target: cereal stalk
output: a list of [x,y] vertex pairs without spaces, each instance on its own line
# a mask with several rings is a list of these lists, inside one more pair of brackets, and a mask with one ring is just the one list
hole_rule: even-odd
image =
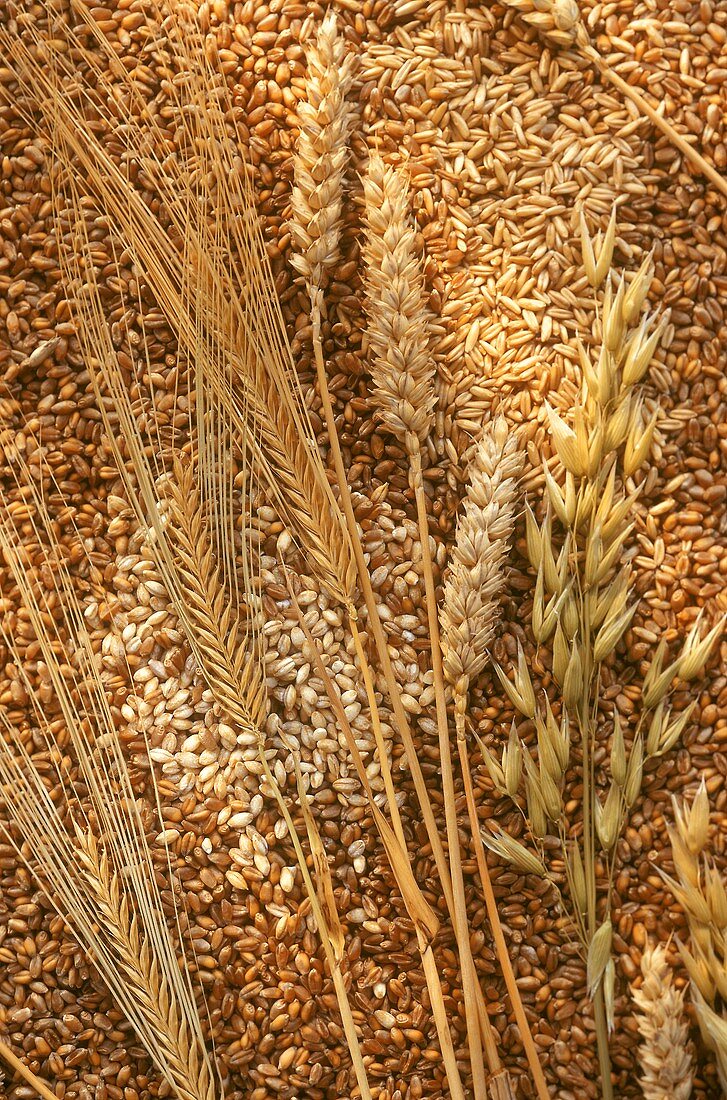
[[449,861],[448,874],[452,897],[448,899],[459,950],[473,1087],[476,1098],[487,1094],[482,1049],[483,1041],[491,1074],[499,1074],[502,1068],[488,1019],[481,1017],[481,994],[471,951],[457,817],[454,780],[442,664],[435,586],[429,540],[428,510],[424,488],[421,446],[431,430],[434,404],[434,366],[429,347],[429,319],[424,300],[424,283],[414,227],[410,224],[408,186],[402,171],[386,167],[379,155],[371,155],[364,183],[367,232],[364,255],[366,264],[366,291],[372,376],[379,418],[405,447],[409,460],[410,481],[415,495],[430,638]]
[[[36,1076],[14,1053],[10,1047],[4,1041],[0,1039],[0,1059],[4,1060],[9,1067],[22,1077],[43,1100],[58,1100],[58,1098],[41,1079]],[[0,1086],[4,1081],[0,1076]]]
[[445,809],[449,860],[454,908],[453,918],[459,951],[475,1099],[486,1096],[486,1090],[481,1040],[484,1044],[490,1072],[495,1075],[503,1071],[490,1026],[481,1028],[478,1016],[477,992],[478,982],[470,945],[469,931],[456,809],[456,797],[452,762],[435,585],[429,541],[428,513],[418,437],[409,432],[407,444],[410,461],[410,474],[415,493],[431,648],[431,657],[434,680],[442,785]]
[[482,438],[474,447],[469,469],[470,479],[463,514],[459,521],[440,613],[442,631],[443,673],[453,695],[457,746],[463,778],[470,827],[487,910],[499,962],[517,1021],[533,1080],[540,1100],[548,1100],[548,1090],[517,985],[505,940],[480,836],[480,827],[467,749],[465,723],[470,683],[482,672],[500,611],[499,597],[506,581],[505,564],[514,527],[517,482],[524,459],[503,417],[484,430]]

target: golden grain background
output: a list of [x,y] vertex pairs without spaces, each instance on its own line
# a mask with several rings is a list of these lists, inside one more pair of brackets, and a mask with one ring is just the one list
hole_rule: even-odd
[[[348,476],[405,708],[412,718],[422,768],[440,811],[438,757],[416,518],[404,449],[380,429],[371,400],[361,282],[361,174],[371,151],[407,168],[436,339],[438,408],[424,468],[440,580],[463,491],[463,454],[482,422],[499,410],[521,434],[526,451],[525,491],[535,508],[541,503],[540,454],[551,454],[543,401],[568,409],[580,377],[574,337],[593,331],[595,308],[582,263],[578,211],[602,229],[617,204],[616,266],[632,270],[652,251],[656,270],[648,301],[669,319],[647,390],[662,411],[631,538],[639,607],[607,677],[604,696],[628,723],[656,643],[681,639],[704,606],[712,623],[727,606],[727,324],[727,200],[574,48],[554,46],[510,8],[461,0],[333,0],[341,31],[354,57],[352,161],[347,173],[342,255],[327,292],[324,350]],[[345,1100],[356,1085],[335,998],[284,821],[261,785],[256,749],[240,743],[214,707],[124,496],[77,341],[58,263],[47,148],[15,108],[12,72],[0,68],[0,268],[1,475],[5,502],[23,506],[12,468],[19,454],[33,467],[33,437],[40,434],[59,492],[49,497],[61,539],[81,536],[93,567],[84,579],[88,625],[104,660],[139,796],[149,790],[142,736],[149,737],[163,801],[159,876],[168,842],[189,915],[197,975],[209,1007],[205,1022],[231,1100]],[[320,680],[311,666],[278,564],[282,526],[272,507],[259,509],[273,772],[296,795],[287,745],[296,744],[331,867],[345,934],[351,1001],[377,1100],[432,1100],[447,1095],[416,939]],[[0,845],[0,1029],[18,1055],[65,1100],[142,1100],[169,1095],[103,985],[7,842]],[[215,0],[198,6],[201,24],[241,112],[276,285],[315,428],[327,445],[312,368],[308,297],[290,264],[289,218],[297,105],[306,95],[306,46],[327,9],[316,3]],[[698,704],[680,747],[646,766],[642,792],[620,841],[614,895],[617,1016],[612,1048],[616,1097],[639,1097],[631,990],[646,943],[685,932],[685,918],[658,874],[672,869],[667,831],[671,794],[693,793],[704,776],[712,808],[712,851],[723,858],[727,837],[727,681],[724,642],[695,691]],[[727,169],[727,6],[714,0],[613,0],[580,8],[594,46],[719,172]],[[599,1096],[593,1023],[582,962],[551,889],[490,859],[509,950],[552,1094],[562,1100]],[[374,741],[343,615],[298,561],[298,600],[324,653],[368,763]],[[465,858],[472,949],[501,1054],[523,1097],[534,1095],[495,956],[471,851]],[[164,127],[158,43],[149,40],[137,0],[85,5],[128,67],[134,66]],[[528,627],[534,582],[519,521],[502,629],[494,652],[505,664],[523,644],[534,678],[547,687],[549,674]],[[416,877],[443,918],[446,911],[400,744],[386,725]],[[489,670],[472,691],[470,722],[488,746],[502,746],[514,713]],[[175,390],[175,340],[156,304],[142,293],[146,346],[158,389]],[[464,1011],[451,929],[445,922],[435,952],[463,1072],[467,1069]],[[54,695],[5,572],[0,610],[21,643],[27,670],[51,715]],[[18,669],[4,649],[0,658],[0,703],[18,726],[32,722]],[[473,740],[472,759],[480,815],[519,828],[510,804],[496,796]],[[5,0],[1,24],[21,37],[45,12],[33,0]],[[692,1026],[698,1061],[693,1097],[718,1098],[717,1075]],[[111,326],[120,319],[118,275],[110,261],[101,285]],[[32,1089],[7,1077],[7,1100],[31,1098]],[[104,254],[103,219],[94,228],[94,247]],[[141,703],[127,704],[129,671]],[[370,764],[372,786],[382,788],[379,769]]]

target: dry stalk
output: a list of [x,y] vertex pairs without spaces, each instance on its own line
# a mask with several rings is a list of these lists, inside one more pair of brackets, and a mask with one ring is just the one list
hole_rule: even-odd
[[[314,354],[321,391],[327,390],[321,332],[321,323],[325,308],[324,291],[330,276],[340,259],[340,237],[344,192],[344,178],[349,156],[349,139],[353,111],[346,97],[352,82],[355,58],[339,33],[335,13],[330,11],[320,25],[316,39],[307,52],[306,97],[299,102],[298,113],[300,129],[294,157],[294,179],[290,226],[294,250],[290,262],[304,279],[310,301]],[[358,627],[355,605],[350,595],[342,601],[346,608],[365,687],[380,764],[393,826],[402,848],[406,851],[406,841],[397,802],[395,786],[383,735],[373,679]],[[352,537],[354,544],[359,537],[354,522]],[[342,497],[348,495],[338,486]]]
[[641,962],[642,981],[639,987],[633,990],[633,999],[639,1011],[636,1018],[642,1042],[639,1048],[639,1060],[642,1071],[641,1086],[644,1100],[689,1100],[692,1090],[693,1071],[692,1050],[688,1038],[688,1026],[684,1012],[684,994],[672,986],[672,971],[663,944],[645,949]]
[[612,69],[608,62],[592,44],[577,0],[505,0],[506,4],[521,14],[524,21],[534,27],[547,42],[557,48],[567,49],[576,46],[587,59],[595,65],[599,72],[642,112],[668,139],[680,153],[727,198],[727,180],[675,128],[671,123],[652,107],[638,88],[631,85]]
[[[560,721],[556,720],[548,698],[539,706],[522,649],[512,682],[499,668],[497,673],[516,711],[536,725],[538,746],[537,761],[513,731],[500,763],[484,751],[490,772],[500,791],[515,798],[524,778],[526,815],[535,856],[512,837],[485,835],[487,845],[516,866],[547,874],[547,860],[541,842],[551,825],[559,838],[566,869],[572,917],[587,963],[587,986],[594,1005],[602,1090],[606,1100],[613,1098],[607,1037],[612,1026],[615,973],[612,957],[611,895],[617,842],[629,812],[639,795],[645,758],[667,752],[679,738],[692,709],[672,718],[665,702],[675,677],[688,681],[700,674],[723,623],[719,622],[701,640],[699,620],[686,639],[680,656],[664,668],[665,644],[660,645],[644,681],[640,713],[628,750],[618,714],[606,725],[600,705],[601,671],[628,628],[637,604],[629,603],[631,568],[620,561],[633,525],[628,518],[642,485],[631,480],[647,458],[659,408],[644,415],[644,400],[637,389],[650,364],[662,330],[654,317],[640,318],[651,280],[649,257],[631,279],[608,280],[600,306],[601,343],[596,355],[578,343],[583,380],[572,411],[572,426],[548,405],[551,437],[565,476],[561,485],[544,465],[548,509],[541,525],[527,510],[527,551],[537,575],[531,626],[539,646],[553,639],[552,673],[561,695]],[[574,733],[580,739],[583,827],[582,840],[570,840],[562,793]],[[604,237],[593,243],[583,222],[583,265],[595,291],[608,275],[615,236],[614,217]],[[597,789],[596,747],[610,735],[611,747],[607,793],[603,803]],[[596,868],[598,850],[609,872],[604,906],[599,904]],[[562,539],[555,541],[555,525],[562,529]]]
[[494,636],[500,612],[500,597],[506,581],[506,564],[514,528],[518,482],[524,457],[504,418],[500,418],[484,430],[481,440],[474,446],[469,465],[469,483],[462,516],[459,520],[440,612],[444,674],[453,695],[457,741],[471,830],[487,910],[499,961],[518,1025],[535,1087],[540,1100],[548,1100],[549,1095],[508,952],[480,836],[480,826],[467,750],[465,723],[470,685],[481,673],[488,659],[488,647]]
[[424,300],[424,279],[409,210],[408,184],[402,171],[386,167],[380,157],[372,154],[364,182],[366,208],[365,285],[372,373],[378,413],[386,428],[405,445],[410,461],[410,477],[416,500],[430,636],[453,904],[451,911],[459,950],[474,1095],[477,1099],[487,1094],[482,1047],[483,1040],[491,1074],[500,1074],[502,1067],[489,1023],[482,1027],[478,1001],[479,987],[471,949],[462,867],[435,588],[429,537],[428,511],[424,489],[421,448],[432,428],[436,396],[434,390],[435,368],[429,345],[428,314]]
[[[224,444],[204,437],[211,419],[204,408],[197,408],[197,438],[192,460],[174,459],[171,473],[157,478],[119,370],[98,294],[88,294],[75,304],[79,334],[101,399],[102,388],[113,396],[115,414],[123,427],[124,444],[132,459],[130,471],[106,407],[100,399],[102,415],[120,473],[140,520],[150,531],[149,544],[190,647],[220,707],[240,730],[253,733],[264,775],[288,827],[334,983],[346,1039],[362,1098],[372,1098],[342,969],[342,932],[333,897],[328,865],[315,859],[322,846],[312,815],[305,813],[305,822],[314,855],[317,888],[308,871],[305,855],[284,797],[270,767],[262,728],[268,709],[253,612],[244,622],[231,596],[230,586],[213,548],[229,536],[227,515],[215,513],[221,528],[213,533],[200,491],[201,485],[219,486],[220,478],[204,467],[210,460],[225,464]],[[246,577],[255,573],[248,546],[242,546]],[[198,388],[197,402],[204,403],[204,392]],[[254,600],[254,592],[247,591],[245,599]]]
[[[406,715],[400,699],[361,544],[343,462],[327,380],[321,338],[323,291],[328,268],[338,255],[343,175],[346,160],[350,112],[344,98],[351,71],[342,66],[343,46],[337,34],[335,19],[329,17],[322,26],[316,44],[309,53],[308,107],[300,114],[301,136],[295,160],[296,194],[293,205],[294,221],[303,225],[292,233],[304,248],[294,259],[295,266],[305,277],[311,303],[313,342],[317,376],[343,512],[351,535],[360,583],[378,655],[386,679],[398,731],[402,737],[445,892],[449,884],[449,872],[424,779],[416,755]],[[456,1100],[464,1096],[451,1042],[439,977],[430,946],[418,928],[418,939],[451,1093]],[[316,207],[309,181],[314,176],[324,182],[327,200],[336,215],[335,219],[316,224]],[[388,762],[384,754],[381,762],[394,829],[405,851],[404,836]],[[355,610],[350,604],[348,610],[361,668],[367,670],[367,657],[359,642]],[[378,743],[378,716],[372,678],[366,670],[365,680]],[[473,997],[474,963],[464,982],[469,1016],[478,1009]],[[483,1057],[475,1051],[473,1064],[478,1096],[484,1095],[484,1068],[480,1069]],[[459,911],[458,922],[461,935],[463,905],[458,906],[448,897],[451,912]],[[484,1029],[497,1062],[489,1023],[484,1013]],[[479,1024],[473,1045],[479,1047]],[[471,957],[467,932],[465,952]],[[325,228],[325,249],[320,246]],[[323,257],[333,255],[331,263]]]
[[[16,1073],[27,1082],[42,1100],[58,1100],[57,1095],[21,1061],[4,1041],[0,1040],[0,1058]],[[0,1069],[0,1089],[5,1085],[5,1075]]]
[[673,799],[674,826],[669,830],[677,881],[663,876],[687,916],[690,938],[689,946],[678,944],[681,957],[690,978],[693,1003],[705,1045],[715,1054],[719,1078],[723,1092],[727,1093],[727,944],[727,890],[722,875],[706,853],[709,827],[709,802],[705,783],[703,779],[691,806],[684,802],[681,806]]

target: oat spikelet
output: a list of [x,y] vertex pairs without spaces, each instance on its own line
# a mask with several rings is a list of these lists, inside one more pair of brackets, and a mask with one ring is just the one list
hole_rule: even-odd
[[352,111],[345,98],[352,81],[355,58],[346,48],[344,40],[338,31],[336,15],[331,10],[322,20],[315,43],[308,50],[306,92],[298,107],[300,130],[294,162],[291,229],[294,251],[291,261],[296,270],[305,277],[312,300],[320,301],[320,293],[340,258],[339,245],[344,175],[349,154],[348,143]]
[[445,676],[457,695],[466,699],[469,683],[482,671],[487,659],[487,648],[493,637],[499,610],[498,605],[506,577],[505,566],[514,525],[517,483],[523,464],[523,453],[518,450],[516,436],[509,434],[507,422],[501,417],[487,427],[476,447],[470,465],[470,480],[463,514],[458,523],[455,544],[452,552],[449,575],[445,585],[441,616]]
[[364,183],[365,199],[366,240],[364,249],[366,304],[369,321],[368,337],[371,356],[371,369],[379,415],[386,428],[404,443],[410,434],[423,443],[431,431],[436,397],[434,386],[435,366],[430,347],[430,316],[425,302],[424,275],[409,207],[408,183],[403,169],[386,166],[378,153],[370,158]]
[[641,963],[643,981],[640,988],[633,991],[634,1002],[640,1011],[636,1017],[642,1040],[639,1050],[639,1059],[642,1070],[641,1083],[644,1100],[688,1100],[691,1094],[693,1073],[691,1049],[688,1040],[688,1027],[685,1019],[683,993],[672,986],[672,975],[663,944],[645,950]]

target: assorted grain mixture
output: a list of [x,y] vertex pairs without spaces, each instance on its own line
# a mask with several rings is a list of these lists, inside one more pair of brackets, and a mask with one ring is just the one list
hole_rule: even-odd
[[[442,833],[444,824],[420,537],[405,447],[384,432],[371,397],[362,273],[363,173],[371,152],[406,172],[423,261],[439,400],[424,458],[435,580],[442,581],[464,489],[467,450],[483,423],[499,412],[526,449],[523,490],[541,512],[542,462],[552,454],[544,402],[567,411],[581,377],[574,337],[597,331],[594,302],[582,261],[578,214],[603,230],[617,204],[616,264],[634,271],[649,252],[656,268],[649,300],[668,320],[646,392],[662,409],[631,540],[639,606],[603,690],[626,722],[637,709],[641,681],[661,637],[675,648],[705,606],[710,624],[727,608],[727,324],[727,217],[724,198],[576,52],[547,42],[511,8],[452,0],[337,0],[331,5],[355,63],[349,95],[352,158],[346,173],[340,260],[329,276],[322,336],[339,436],[395,675]],[[163,899],[178,891],[186,904],[203,1021],[229,1100],[344,1100],[358,1094],[332,982],[285,822],[264,785],[256,743],[230,727],[199,671],[116,470],[62,283],[52,208],[53,165],[16,95],[12,71],[0,71],[0,396],[3,495],[22,520],[25,495],[15,480],[21,458],[41,479],[62,544],[88,566],[79,573],[86,625],[102,663],[139,796],[151,796],[146,745],[157,775],[163,822],[147,816]],[[343,702],[376,795],[385,791],[351,632],[341,606],[323,591],[270,504],[257,508],[269,695],[268,760],[279,786],[296,800],[295,751],[329,860],[345,937],[345,971],[369,1079],[378,1100],[448,1097],[416,936],[280,568],[281,552],[293,562],[295,596]],[[0,1035],[61,1100],[144,1100],[169,1094],[106,988],[8,842],[0,842]],[[641,793],[619,841],[612,905],[617,1014],[611,1046],[616,1096],[640,1097],[637,1022],[628,987],[639,979],[643,952],[689,930],[687,919],[659,871],[673,872],[669,834],[672,795],[692,794],[703,777],[711,806],[711,853],[724,869],[727,803],[727,649],[722,641],[695,690],[696,708],[679,746],[645,766]],[[276,286],[319,441],[328,447],[313,368],[309,292],[291,264],[290,210],[298,108],[306,89],[305,52],[327,10],[319,3],[209,0],[198,15],[243,118]],[[615,0],[582,9],[595,48],[721,171],[727,171],[727,8],[710,0]],[[543,881],[487,856],[508,949],[551,1093],[561,1100],[598,1096],[595,1032],[583,961],[554,894]],[[381,715],[415,877],[443,923],[434,951],[465,1089],[469,1069],[464,1005],[453,933],[400,741],[384,701]],[[463,861],[472,952],[498,1049],[520,1097],[535,1095],[495,952],[472,849]],[[536,686],[548,686],[549,673],[529,628],[534,582],[520,517],[494,658],[508,668],[522,645]],[[149,40],[137,0],[111,0],[89,9],[100,30],[163,106],[164,44]],[[507,739],[514,710],[490,667],[470,685],[468,723],[498,756]],[[60,724],[53,688],[4,566],[0,610],[17,641],[34,690]],[[163,315],[142,288],[145,348],[157,388],[175,393],[176,347]],[[518,814],[496,793],[473,738],[469,746],[479,815],[518,833]],[[12,723],[30,731],[33,717],[20,670],[2,647],[0,702]],[[717,1070],[691,1016],[695,1100],[719,1097]],[[48,15],[37,0],[9,0],[0,11],[0,25],[21,37]],[[110,319],[143,339],[138,317],[119,317],[115,266],[101,270]],[[3,1096],[29,1100],[33,1090],[8,1072]],[[28,571],[42,587],[32,528],[27,523]],[[107,227],[99,216],[93,238],[103,256]],[[468,820],[464,792],[456,775],[459,820]],[[57,18],[71,18],[68,0],[51,0]],[[675,968],[675,990],[688,985],[686,971]]]

